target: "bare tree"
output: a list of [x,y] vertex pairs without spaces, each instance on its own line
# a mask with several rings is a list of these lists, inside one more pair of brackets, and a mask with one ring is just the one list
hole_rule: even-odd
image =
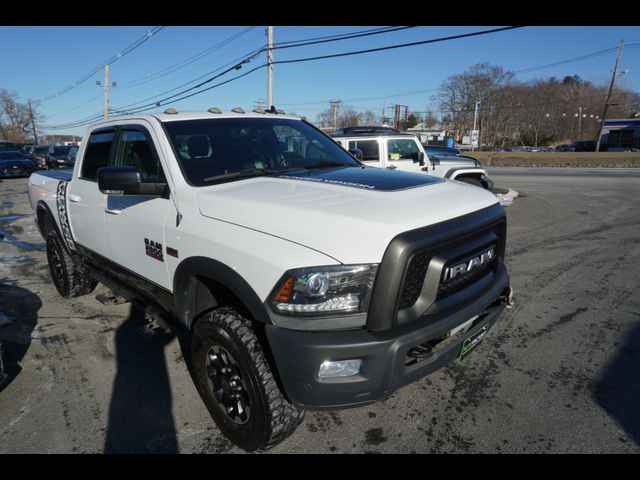
[[[0,91],[0,135],[3,139],[18,143],[23,143],[33,139],[33,131],[29,106],[23,103],[18,102],[18,94],[2,88]],[[42,116],[35,112],[36,107],[32,106],[35,122],[40,121]]]

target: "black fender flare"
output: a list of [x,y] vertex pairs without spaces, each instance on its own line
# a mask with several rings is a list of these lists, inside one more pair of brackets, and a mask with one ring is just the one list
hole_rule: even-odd
[[272,323],[263,303],[257,294],[245,279],[232,268],[216,260],[200,256],[195,256],[183,260],[176,269],[173,280],[173,290],[176,308],[176,313],[180,322],[190,330],[195,316],[206,306],[215,306],[215,303],[210,303],[213,299],[209,291],[201,288],[203,284],[196,277],[201,277],[218,283],[227,289],[238,299],[254,320],[264,324]]
[[[45,202],[41,200],[36,206],[36,224],[41,234],[45,241],[47,240],[47,236],[49,232],[46,229],[46,222],[50,223],[52,229],[63,239],[61,232],[54,215],[49,207]],[[66,243],[62,241],[63,246],[64,246],[68,253],[72,254],[67,247]],[[44,216],[43,224],[41,224],[40,216],[42,211]]]

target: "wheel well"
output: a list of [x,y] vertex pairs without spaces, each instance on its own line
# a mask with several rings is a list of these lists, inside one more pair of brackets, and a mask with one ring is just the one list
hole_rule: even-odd
[[37,207],[37,225],[43,238],[47,239],[46,238],[48,234],[53,228],[53,220],[47,206],[42,202],[40,202]]
[[455,180],[459,180],[462,178],[473,178],[479,180],[480,182],[482,178],[482,174],[478,172],[468,172],[466,173],[462,173],[458,175],[453,178]]
[[200,275],[194,275],[189,280],[188,294],[190,304],[189,308],[192,313],[190,323],[187,327],[191,330],[202,316],[212,310],[224,306],[230,306],[234,308],[247,318],[254,320],[251,314],[240,298],[224,285],[216,280]]

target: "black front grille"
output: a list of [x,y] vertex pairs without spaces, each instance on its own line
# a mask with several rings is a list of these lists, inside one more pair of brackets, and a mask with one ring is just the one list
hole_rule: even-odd
[[[498,257],[502,257],[504,250],[504,241],[506,233],[506,224],[503,219],[497,222],[458,238],[443,242],[439,244],[422,249],[414,253],[409,261],[405,275],[399,302],[398,309],[402,310],[413,306],[419,298],[430,261],[437,253],[453,249],[462,244],[467,243],[489,232],[494,232],[498,242],[495,246],[496,255],[493,260],[481,266],[474,272],[456,279],[440,284],[436,300],[440,299],[462,290],[477,281],[490,271],[495,271],[498,264]],[[474,253],[470,250],[469,254]]]

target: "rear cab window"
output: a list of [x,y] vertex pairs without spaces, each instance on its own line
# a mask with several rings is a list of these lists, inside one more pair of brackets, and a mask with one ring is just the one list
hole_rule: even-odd
[[349,143],[349,149],[360,149],[363,154],[363,161],[380,161],[380,153],[379,144],[377,140],[350,140]]

